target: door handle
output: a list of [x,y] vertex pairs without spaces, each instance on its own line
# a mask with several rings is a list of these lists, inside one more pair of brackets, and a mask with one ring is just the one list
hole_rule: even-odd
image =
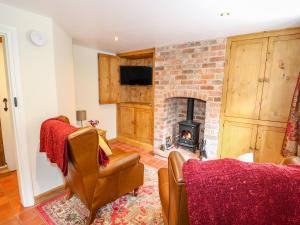
[[8,102],[7,98],[5,98],[3,99],[4,107],[4,111],[8,111],[7,102]]

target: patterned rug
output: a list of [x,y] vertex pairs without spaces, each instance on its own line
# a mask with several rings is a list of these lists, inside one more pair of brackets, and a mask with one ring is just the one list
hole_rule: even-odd
[[[161,212],[161,206],[159,197],[158,184],[157,170],[153,168],[145,166],[144,185],[139,190],[138,196],[135,197],[130,193],[103,207],[98,210],[97,216],[93,224],[96,225],[110,225],[108,224],[117,225],[162,225],[163,223]],[[65,200],[65,193],[53,199],[47,201],[35,207],[49,225],[79,225],[84,224],[89,212],[87,209],[75,195],[69,200]]]

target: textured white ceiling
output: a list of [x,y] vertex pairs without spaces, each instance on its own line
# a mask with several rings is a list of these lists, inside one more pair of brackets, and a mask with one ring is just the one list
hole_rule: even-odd
[[[277,0],[0,0],[0,2],[28,10],[43,15],[51,17],[67,32],[73,37],[74,43],[94,48],[115,52],[138,49],[196,40],[200,40],[212,38],[225,37],[229,35],[233,35],[280,28],[300,26],[300,0],[287,0],[283,1]],[[229,11],[231,15],[228,17],[221,17],[220,12]],[[119,42],[114,41],[115,36],[119,36]]]

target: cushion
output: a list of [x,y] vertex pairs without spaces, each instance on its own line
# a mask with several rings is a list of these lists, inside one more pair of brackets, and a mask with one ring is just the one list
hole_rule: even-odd
[[100,148],[104,151],[107,156],[113,155],[112,154],[112,152],[109,146],[102,136],[98,135],[99,143]]

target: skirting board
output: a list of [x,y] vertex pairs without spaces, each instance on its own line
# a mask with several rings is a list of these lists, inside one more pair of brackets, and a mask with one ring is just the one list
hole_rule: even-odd
[[0,174],[5,174],[10,172],[10,170],[9,170],[7,165],[5,164],[4,166],[0,166]]
[[35,206],[37,204],[39,204],[52,198],[62,193],[66,190],[65,185],[60,185],[62,186],[59,186],[48,191],[34,197],[35,202]]

